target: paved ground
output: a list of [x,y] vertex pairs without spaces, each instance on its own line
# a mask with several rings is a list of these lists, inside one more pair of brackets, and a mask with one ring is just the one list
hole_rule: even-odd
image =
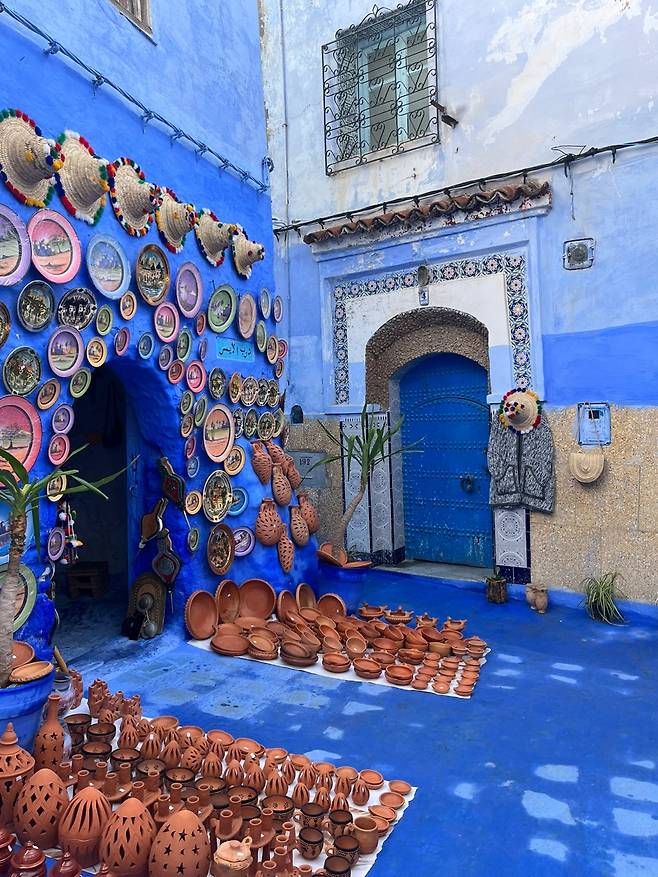
[[639,619],[622,629],[592,623],[581,611],[559,608],[540,618],[521,602],[490,606],[475,585],[462,589],[415,576],[371,572],[368,600],[470,619],[468,630],[487,639],[493,649],[473,698],[467,701],[317,677],[306,673],[216,656],[185,645],[178,630],[150,642],[132,643],[110,635],[112,615],[107,606],[88,607],[69,615],[58,639],[65,655],[90,681],[98,675],[126,693],[140,692],[146,714],[175,713],[184,722],[226,730],[334,762],[379,769],[389,778],[406,778],[420,789],[371,872],[376,877],[455,875],[462,877],[573,875],[580,877],[647,877],[658,874],[658,724],[656,720],[658,655],[658,630]]

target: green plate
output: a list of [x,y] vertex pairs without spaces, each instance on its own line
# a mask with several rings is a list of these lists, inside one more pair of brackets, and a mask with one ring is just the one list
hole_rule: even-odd
[[194,397],[191,391],[185,390],[181,396],[180,405],[180,410],[181,414],[185,415],[189,413],[192,409],[194,402]]
[[72,396],[77,399],[83,396],[89,388],[92,378],[92,374],[89,368],[83,367],[74,373],[69,382],[69,389]]
[[225,331],[231,324],[235,316],[237,308],[237,297],[235,291],[230,285],[226,284],[216,288],[211,295],[208,305],[208,324],[210,329],[217,333]]
[[104,336],[108,334],[112,327],[113,323],[113,313],[111,309],[108,305],[102,305],[97,312],[96,319],[96,329],[99,335]]
[[256,345],[258,350],[262,353],[265,351],[267,344],[267,332],[265,324],[263,321],[258,321],[256,328]]

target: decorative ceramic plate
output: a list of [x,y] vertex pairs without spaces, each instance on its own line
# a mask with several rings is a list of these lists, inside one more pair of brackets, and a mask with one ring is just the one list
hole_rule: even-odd
[[186,494],[185,503],[185,509],[188,514],[193,515],[198,514],[202,507],[203,502],[202,493],[198,490],[193,490]]
[[255,408],[251,408],[246,411],[244,422],[244,433],[247,438],[253,438],[257,431],[258,425],[258,415]]
[[149,359],[154,349],[154,338],[149,332],[145,332],[140,336],[137,348],[139,356],[143,359]]
[[187,544],[190,551],[194,553],[198,549],[201,535],[198,527],[192,527],[188,532],[187,540]]
[[271,408],[276,408],[278,404],[279,400],[279,387],[277,381],[271,380],[268,384],[267,405]]
[[101,294],[112,300],[118,300],[126,291],[130,283],[131,275],[130,265],[120,244],[113,237],[103,234],[95,234],[90,240],[87,246],[86,259],[87,269],[95,287]]
[[91,291],[83,287],[79,287],[70,290],[64,294],[57,308],[57,321],[62,326],[70,326],[80,331],[87,327],[95,317],[97,309],[95,297]]
[[48,457],[51,463],[57,467],[63,464],[68,457],[70,452],[70,442],[68,436],[56,434],[51,440],[48,449]]
[[190,436],[194,427],[194,422],[192,414],[189,413],[183,417],[181,421],[180,432],[182,437],[186,438]]
[[204,423],[203,436],[204,447],[209,458],[214,462],[219,463],[226,459],[233,445],[235,437],[235,427],[233,417],[230,410],[224,404],[216,404],[209,412]]
[[271,299],[270,294],[267,288],[261,288],[259,295],[259,303],[261,314],[264,319],[268,319],[270,315],[271,311]]
[[229,382],[228,389],[229,400],[234,404],[240,401],[242,382],[241,375],[235,371],[231,377]]
[[167,370],[171,364],[174,358],[174,351],[172,347],[164,346],[160,351],[158,358],[158,363],[159,367],[163,370]]
[[233,532],[235,547],[235,557],[243,557],[251,553],[255,546],[255,536],[253,530],[245,526],[236,528]]
[[54,669],[54,665],[48,661],[42,660],[40,661],[33,661],[12,671],[9,678],[9,682],[13,684],[23,684],[36,681],[44,678],[50,675]]
[[63,555],[66,545],[66,534],[63,528],[59,527],[55,527],[50,531],[47,542],[47,551],[49,559],[53,562],[58,561]]
[[51,426],[55,434],[67,434],[71,429],[73,425],[75,417],[73,408],[69,404],[64,404],[55,409],[51,418]]
[[73,228],[66,218],[52,210],[42,209],[33,215],[28,223],[27,229],[31,245],[32,262],[37,270],[48,281],[60,284],[70,282],[76,274],[80,266],[81,254],[80,242]]
[[277,379],[279,379],[282,377],[284,370],[284,364],[283,360],[278,360],[275,366],[274,374]]
[[176,339],[179,329],[179,319],[178,312],[174,305],[168,302],[164,302],[157,306],[154,315],[154,325],[156,334],[160,340],[166,343],[171,343]]
[[259,407],[263,407],[267,405],[267,400],[269,389],[269,381],[265,378],[260,378],[258,381],[258,389],[256,397],[256,403]]
[[276,595],[270,584],[262,579],[255,578],[246,580],[240,587],[240,616],[266,619],[270,617],[276,605]]
[[137,300],[135,295],[130,289],[123,294],[120,300],[119,308],[122,318],[127,321],[132,320],[137,311]]
[[218,400],[223,396],[226,388],[226,376],[222,369],[215,367],[210,371],[208,382],[208,388],[212,398]]
[[255,299],[250,293],[246,293],[241,296],[238,311],[238,327],[240,335],[246,339],[250,338],[253,334],[255,328],[257,316],[257,308]]
[[6,306],[3,302],[0,302],[0,348],[4,345],[8,338],[11,327],[11,318],[8,310]]
[[[16,459],[29,471],[35,463],[40,451],[42,439],[42,427],[41,420],[37,411],[29,401],[17,396],[5,396],[0,399],[0,447],[11,452]],[[9,466],[4,460],[0,460],[0,469],[9,471]]]
[[224,470],[231,476],[235,476],[243,469],[246,461],[246,455],[244,450],[240,445],[234,444],[224,461]]
[[53,378],[46,381],[39,390],[36,401],[37,407],[41,410],[47,410],[55,404],[59,397],[61,388],[58,380]]
[[208,325],[211,330],[217,333],[225,331],[231,324],[235,316],[237,305],[236,295],[234,289],[229,285],[224,285],[215,289],[210,298],[208,305]]
[[209,566],[212,572],[216,575],[222,575],[231,567],[235,554],[235,546],[233,534],[230,528],[222,524],[217,524],[211,531],[208,538],[207,549],[207,557]]
[[74,373],[69,383],[69,390],[73,398],[80,398],[86,393],[90,386],[92,377],[91,371],[88,368],[84,367]]
[[0,241],[2,241],[2,249],[0,257],[0,286],[7,286],[13,285],[21,281],[29,268],[31,256],[31,249],[27,229],[22,219],[7,206],[0,204]]
[[[285,416],[282,409],[278,409],[274,414],[275,420],[275,426],[274,437],[279,437],[282,433],[286,424]],[[285,441],[281,443],[284,445],[287,443]]]
[[207,321],[206,314],[202,312],[197,315],[195,322],[195,329],[197,336],[201,336],[205,332]]
[[130,330],[125,327],[121,327],[118,331],[114,339],[114,349],[117,356],[121,356],[125,354],[128,349],[130,342]]
[[19,347],[9,353],[3,365],[3,379],[5,386],[10,393],[21,396],[29,395],[37,386],[41,378],[41,361],[36,351],[29,347]]
[[185,415],[189,413],[192,409],[194,402],[194,397],[190,390],[185,390],[182,395],[180,400],[179,407],[181,414]]
[[189,328],[186,327],[181,330],[176,343],[176,351],[178,359],[184,362],[189,358],[192,350],[193,339]]
[[195,426],[200,427],[204,422],[207,412],[208,401],[206,397],[202,397],[194,405],[193,417]]
[[96,329],[99,335],[104,336],[108,334],[112,327],[113,323],[113,313],[111,309],[108,305],[103,305],[97,310],[96,321]]
[[178,270],[175,283],[176,299],[179,308],[184,317],[189,318],[195,317],[200,309],[203,297],[203,285],[200,273],[195,265],[189,261],[182,264]]
[[187,439],[184,446],[184,456],[187,461],[195,454],[197,441],[196,436],[192,433]]
[[167,373],[169,382],[175,385],[181,381],[184,375],[184,368],[183,363],[178,360],[174,360],[170,366]]
[[263,353],[266,349],[267,341],[267,332],[265,324],[263,321],[258,321],[256,328],[256,346],[259,352]]
[[203,492],[203,512],[211,523],[217,523],[225,517],[231,505],[232,490],[230,481],[226,473],[220,470],[215,470],[208,477],[204,485]]
[[92,367],[97,368],[101,366],[105,363],[107,356],[107,347],[105,341],[100,337],[94,337],[87,343],[86,352],[87,360]]
[[283,359],[287,356],[288,352],[288,342],[284,339],[278,339],[278,359]]
[[248,503],[248,495],[245,489],[241,487],[233,488],[231,504],[227,514],[230,516],[236,516],[241,515]]
[[274,416],[271,411],[266,411],[259,417],[257,429],[259,439],[263,441],[269,441],[274,435],[276,428],[276,421]]
[[202,392],[206,385],[207,379],[207,375],[205,367],[199,360],[193,360],[188,365],[186,371],[186,381],[189,388],[195,394]]
[[233,409],[233,417],[235,428],[235,437],[236,439],[243,435],[244,429],[244,410],[240,407],[236,407],[238,408]]
[[203,338],[199,344],[198,353],[198,358],[203,362],[207,358],[208,348],[208,342],[207,338]]
[[152,306],[158,305],[166,296],[170,283],[170,272],[168,260],[163,250],[155,244],[148,244],[139,253],[136,266],[136,281],[139,292],[146,303]]
[[270,335],[267,340],[266,349],[266,357],[269,363],[273,365],[276,361],[278,356],[278,341],[275,335]]
[[55,310],[55,299],[51,286],[44,281],[36,280],[25,285],[19,294],[16,305],[18,321],[27,331],[34,332],[40,331],[50,324],[54,316]]
[[66,475],[60,473],[49,480],[46,486],[46,497],[52,502],[57,502],[62,498],[64,490],[66,490],[68,480]]
[[282,322],[283,314],[283,299],[278,295],[274,298],[272,309],[273,317],[276,323]]
[[198,456],[192,456],[187,462],[186,467],[186,471],[189,478],[194,478],[198,474],[200,463]]
[[257,381],[252,375],[243,380],[240,395],[240,400],[244,406],[251,406],[255,404],[257,398],[259,386]]

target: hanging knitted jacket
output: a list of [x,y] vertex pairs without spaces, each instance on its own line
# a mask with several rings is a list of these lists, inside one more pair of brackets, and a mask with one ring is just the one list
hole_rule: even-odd
[[507,428],[495,417],[492,424],[487,455],[488,467],[491,475],[490,494],[491,507],[523,507],[536,511],[548,513],[553,512],[555,495],[554,449],[551,431],[545,418],[530,432],[520,433],[511,428]]

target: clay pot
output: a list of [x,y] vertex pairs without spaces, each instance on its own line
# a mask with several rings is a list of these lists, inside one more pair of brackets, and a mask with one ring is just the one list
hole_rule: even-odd
[[127,798],[110,817],[101,833],[99,849],[100,859],[109,866],[118,877],[147,877],[149,855],[156,833],[156,827],[151,815],[142,802],[132,798]]
[[178,767],[181,762],[181,749],[178,743],[174,738],[166,744],[159,757],[164,763],[167,769]]
[[98,862],[99,858],[98,853],[101,832],[111,815],[111,806],[103,794],[93,787],[86,787],[77,792],[64,811],[59,824],[59,844],[64,852],[70,852],[84,869]]
[[271,440],[266,443],[267,450],[273,462],[279,465],[284,465],[286,461],[286,455],[282,448]]
[[49,872],[49,877],[81,877],[82,873],[80,866],[74,858],[67,851]]
[[261,442],[252,442],[252,467],[262,485],[269,484],[272,474],[273,463],[271,458],[264,448]]
[[301,485],[303,479],[296,466],[292,457],[286,455],[286,464],[285,473],[293,489],[298,489]]
[[316,533],[319,528],[319,517],[317,511],[305,493],[298,493],[299,506],[302,515],[308,527],[310,535]]
[[250,868],[253,860],[251,852],[252,836],[246,836],[243,841],[233,840],[221,843],[214,855],[211,865],[211,872],[214,877],[235,877],[235,875],[246,875]]
[[258,541],[262,544],[268,546],[272,546],[276,544],[281,536],[284,528],[283,523],[276,509],[276,506],[273,499],[266,498],[262,500],[256,520],[255,529],[255,534]]
[[149,877],[172,877],[172,875],[181,874],[185,877],[206,877],[210,866],[211,854],[208,833],[198,816],[188,810],[184,809],[174,814],[163,824],[152,845],[149,858]]
[[288,506],[292,497],[292,489],[289,481],[284,473],[281,465],[275,464],[272,471],[272,490],[274,499],[279,506]]
[[32,844],[28,842],[26,846],[14,853],[10,860],[9,871],[12,877],[46,877],[46,859],[44,853]]
[[298,547],[303,547],[308,543],[310,536],[308,526],[302,514],[299,506],[290,506],[290,531],[293,540]]
[[548,595],[546,589],[542,589],[537,587],[535,589],[535,607],[536,611],[540,614],[544,614],[547,608],[548,604]]
[[30,841],[43,851],[57,846],[58,826],[61,816],[69,801],[66,787],[58,775],[48,768],[44,768],[37,771],[25,784],[17,796],[13,810],[13,817],[16,834],[23,845]]
[[55,770],[64,757],[64,731],[58,719],[58,714],[60,699],[59,694],[49,694],[46,712],[46,718],[38,730],[34,740],[33,751],[36,769],[47,768]]
[[284,573],[289,573],[292,568],[294,561],[295,551],[293,542],[289,539],[287,535],[283,534],[280,538],[277,545],[277,551],[280,565]]

